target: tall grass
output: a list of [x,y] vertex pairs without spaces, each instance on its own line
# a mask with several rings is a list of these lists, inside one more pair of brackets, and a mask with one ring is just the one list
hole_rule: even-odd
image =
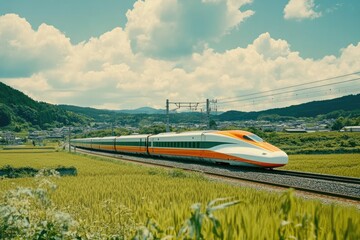
[[[76,167],[79,175],[52,179],[57,186],[57,190],[50,192],[49,196],[54,208],[58,211],[66,213],[78,224],[74,230],[78,236],[87,239],[97,233],[99,238],[123,237],[127,239],[134,237],[140,237],[147,233],[155,239],[165,238],[172,239],[287,239],[295,238],[300,239],[355,239],[360,236],[360,229],[355,227],[360,225],[359,209],[349,206],[325,204],[321,202],[306,200],[295,197],[293,191],[287,192],[282,195],[276,193],[237,186],[231,186],[215,181],[211,181],[198,174],[192,174],[178,170],[168,170],[152,167],[144,167],[137,165],[121,163],[113,160],[106,160],[96,157],[89,157],[73,154],[55,153],[12,155],[1,154],[0,164],[10,164],[15,167],[30,166],[38,168],[45,167],[51,167],[59,165]],[[21,179],[2,179],[0,186],[3,195],[18,186],[34,189],[39,188],[31,177]],[[215,201],[211,200],[231,196],[231,200]]]
[[319,173],[345,176],[356,177],[360,178],[360,154],[331,154],[327,155],[289,155],[289,163],[280,169],[303,171]]

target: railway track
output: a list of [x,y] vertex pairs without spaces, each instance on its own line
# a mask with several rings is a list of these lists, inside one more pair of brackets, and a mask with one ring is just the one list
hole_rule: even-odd
[[308,178],[331,181],[345,183],[355,184],[360,185],[360,178],[349,177],[333,175],[324,174],[320,174],[305,172],[292,171],[284,170],[274,170],[272,170],[277,172],[275,173],[291,176],[297,176],[305,178]]
[[268,170],[249,168],[245,168],[223,165],[217,165],[193,161],[177,161],[166,159],[159,159],[125,155],[77,149],[77,151],[88,154],[104,156],[149,165],[153,165],[170,168],[177,168],[187,171],[200,172],[206,175],[224,179],[229,179],[239,181],[245,181],[260,184],[274,186],[282,188],[293,188],[302,192],[317,194],[323,196],[328,196],[345,200],[351,200],[360,203],[360,178],[355,178],[338,176],[312,173],[282,170]]

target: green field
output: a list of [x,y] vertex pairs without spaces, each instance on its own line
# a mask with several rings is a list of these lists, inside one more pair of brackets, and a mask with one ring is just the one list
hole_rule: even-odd
[[324,132],[302,133],[288,133],[276,132],[266,133],[260,132],[259,134],[267,141],[276,146],[280,148],[289,154],[333,154],[356,153],[360,153],[360,132]]
[[360,154],[328,154],[323,155],[317,154],[319,155],[289,155],[289,163],[280,169],[289,170],[312,172],[326,174],[356,177],[360,178]]
[[[117,161],[60,152],[40,153],[11,153],[5,150],[0,152],[0,166],[10,165],[14,167],[30,166],[36,168],[63,166],[67,167],[74,166],[79,171],[77,176],[56,178],[51,180],[57,185],[57,190],[49,192],[52,203],[52,207],[29,212],[33,214],[31,219],[49,216],[48,211],[52,212],[56,209],[69,213],[79,224],[74,227],[81,237],[85,239],[98,237],[99,238],[124,237],[128,239],[135,234],[136,230],[145,225],[150,232],[159,238],[178,234],[183,230],[178,239],[202,239],[191,235],[191,226],[202,226],[200,233],[203,235],[203,239],[217,239],[212,231],[223,232],[218,237],[225,239],[287,239],[294,237],[301,239],[360,239],[360,229],[355,226],[360,226],[360,212],[358,208],[342,205],[325,204],[318,201],[293,198],[290,193],[283,195],[244,187],[227,185],[223,183],[209,180],[200,175],[186,173],[179,170],[166,170],[124,163]],[[2,193],[20,186],[36,188],[37,184],[34,178],[1,179],[0,189]],[[205,213],[205,207],[210,200],[224,197],[232,197],[227,201],[240,200],[240,203],[207,215]],[[318,156],[291,156],[290,161],[293,157],[294,167],[289,164],[289,168],[296,168],[301,161],[311,165],[311,159],[316,160]],[[340,155],[338,159],[331,155],[323,155],[329,160],[341,163],[349,155]],[[359,169],[359,154],[352,156],[358,160],[353,168]],[[195,203],[201,203],[201,209],[190,208]],[[219,220],[217,227],[213,229],[215,218]],[[35,208],[42,208],[37,204],[31,204]],[[331,169],[337,169],[336,165],[331,165]],[[4,201],[0,207],[10,203]],[[38,214],[45,210],[46,214]],[[341,170],[343,165],[339,164]]]

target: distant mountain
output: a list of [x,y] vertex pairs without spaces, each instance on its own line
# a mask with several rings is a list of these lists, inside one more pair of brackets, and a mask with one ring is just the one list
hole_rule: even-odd
[[157,109],[149,107],[141,107],[141,108],[126,110],[117,110],[115,111],[121,113],[136,114],[165,114],[165,109]]
[[[92,118],[94,121],[103,122],[115,122],[121,125],[127,125],[136,126],[145,124],[146,125],[150,125],[155,122],[160,123],[164,123],[166,120],[165,110],[158,109],[154,109],[149,107],[143,107],[138,109],[130,110],[101,110],[93,108],[86,107],[82,107],[67,105],[59,105],[59,107],[65,110],[74,112],[75,113]],[[196,112],[185,112],[181,113],[170,113],[170,121],[173,123],[201,123],[204,119],[204,115],[200,113]]]
[[[18,131],[31,128],[40,129],[70,125],[87,125],[91,122],[112,122],[124,126],[128,125],[133,126],[147,126],[155,123],[159,124],[167,122],[164,110],[145,107],[132,110],[101,110],[93,108],[67,105],[54,105],[43,102],[35,101],[21,92],[10,87],[0,82],[0,128],[12,129]],[[255,112],[228,111],[219,115],[212,115],[210,119],[218,121],[251,120],[249,119],[280,120],[286,118],[309,117],[315,117],[319,115],[326,115],[326,117],[337,118],[340,116],[360,116],[360,94],[356,95],[351,95],[329,100],[311,102],[288,107]],[[177,124],[202,124],[207,121],[204,113],[194,112],[170,113],[170,122]]]
[[69,111],[86,116],[96,119],[103,116],[107,116],[112,117],[110,116],[114,115],[114,111],[110,110],[99,109],[88,107],[82,107],[71,105],[65,105],[59,104],[61,105],[56,105],[60,108],[64,110]]
[[21,131],[21,128],[27,128],[31,127],[44,128],[68,125],[82,124],[88,121],[88,118],[62,109],[57,106],[43,102],[37,102],[18,90],[12,88],[1,82],[0,83],[0,127],[12,127],[14,130]]
[[266,116],[274,117],[278,116],[297,117],[315,117],[319,115],[323,115],[328,114],[335,111],[346,112],[352,111],[359,112],[360,110],[360,94],[355,95],[351,95],[333,99],[329,100],[319,101],[315,101],[307,103],[296,105],[291,106],[283,108],[271,109],[262,111],[254,112],[228,111],[220,115],[219,118],[220,121],[249,120],[253,119],[254,120]]

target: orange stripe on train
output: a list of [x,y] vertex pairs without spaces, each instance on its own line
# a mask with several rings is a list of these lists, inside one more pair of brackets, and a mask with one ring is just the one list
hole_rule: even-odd
[[176,156],[193,157],[213,159],[242,162],[259,166],[266,167],[279,167],[284,165],[285,164],[268,163],[255,161],[229,155],[208,150],[194,150],[184,149],[162,148],[150,148],[149,146],[149,153],[152,155],[171,155]]

